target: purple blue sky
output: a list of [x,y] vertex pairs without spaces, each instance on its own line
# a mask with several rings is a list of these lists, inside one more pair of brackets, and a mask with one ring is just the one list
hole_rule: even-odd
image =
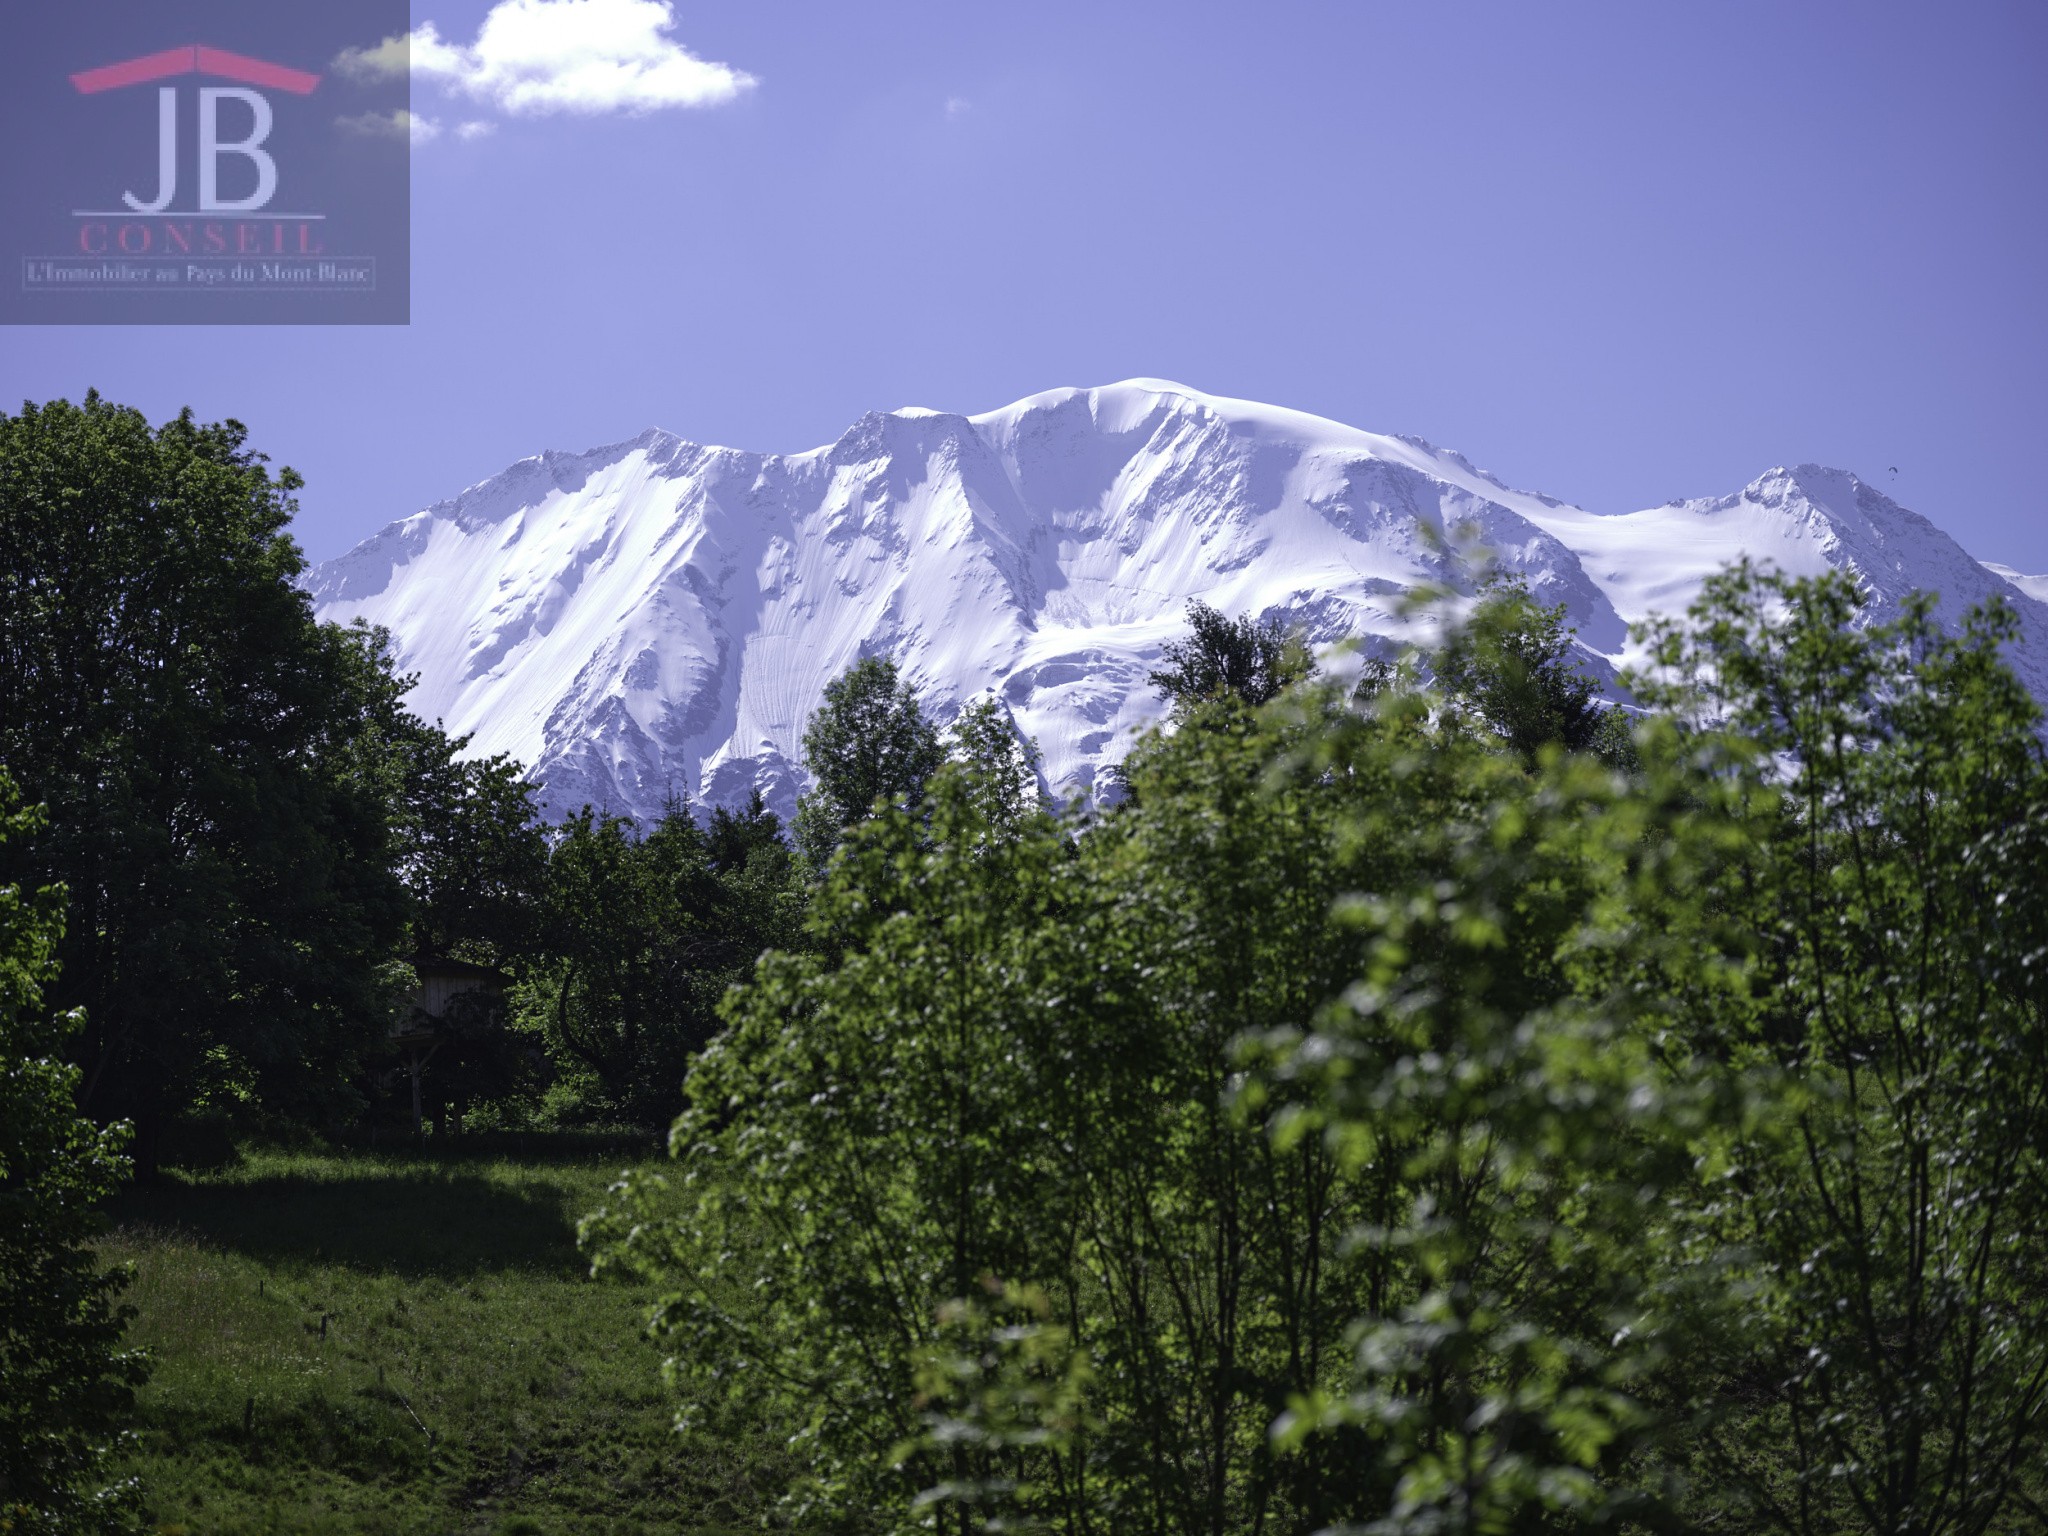
[[[414,0],[414,24],[434,23],[438,74],[415,77],[415,110],[440,130],[414,152],[413,322],[409,328],[19,328],[0,331],[0,401],[102,392],[162,417],[183,406],[248,422],[256,445],[308,476],[299,536],[317,559],[542,447],[586,448],[659,425],[699,441],[795,451],[833,439],[864,410],[910,404],[977,412],[1044,388],[1151,374],[1454,446],[1512,483],[1610,512],[1735,489],[1769,466],[1813,460],[1852,469],[1942,525],[1977,556],[2048,572],[2048,9],[2035,0],[1530,3],[1046,0],[1020,6],[908,0],[677,0],[672,26],[612,75],[645,87],[605,110],[604,60],[580,82],[519,58],[509,25],[566,0],[508,0],[495,45],[480,33],[492,0]],[[678,63],[675,46],[734,75]]]

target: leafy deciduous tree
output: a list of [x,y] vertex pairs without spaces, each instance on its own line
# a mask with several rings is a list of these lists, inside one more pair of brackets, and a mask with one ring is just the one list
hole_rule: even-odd
[[1627,715],[1600,702],[1598,686],[1571,660],[1572,632],[1565,624],[1566,606],[1535,604],[1520,576],[1495,576],[1482,585],[1479,600],[1466,622],[1453,627],[1443,645],[1429,658],[1438,685],[1453,705],[1532,764],[1540,748],[1553,744],[1568,752],[1590,752],[1625,766],[1630,760]]
[[797,851],[813,872],[821,871],[848,829],[871,816],[877,805],[914,806],[921,800],[925,783],[943,760],[944,750],[936,727],[926,718],[914,687],[901,677],[893,659],[869,655],[827,686],[821,705],[808,724],[803,739],[806,766],[815,784],[800,802],[793,832]]
[[[100,1269],[89,1247],[93,1208],[126,1177],[125,1127],[97,1128],[80,1117],[72,1099],[80,1073],[62,1062],[62,1048],[81,1023],[75,1013],[52,1012],[44,1001],[62,926],[62,888],[0,885],[0,1527],[29,1536],[115,1529],[125,1492],[110,1480],[106,1460],[144,1367],[141,1356],[120,1346],[129,1310],[116,1304],[125,1275]],[[41,816],[19,808],[14,784],[0,771],[0,844],[11,844],[35,832]]]
[[347,1096],[348,1069],[386,1011],[381,966],[399,946],[406,912],[392,857],[389,804],[354,748],[386,685],[365,637],[316,623],[297,580],[304,562],[286,532],[297,476],[269,473],[236,422],[201,426],[187,413],[153,431],[137,413],[89,396],[0,417],[0,749],[29,797],[49,807],[50,834],[6,855],[5,879],[67,886],[71,913],[50,998],[60,1011],[83,1005],[81,1101],[97,1119],[133,1119],[140,1168],[152,1168],[168,1118],[228,1088],[257,1097],[270,1114],[318,1115]]
[[747,808],[737,813],[722,805],[714,808],[706,831],[708,856],[715,873],[724,874],[748,869],[758,853],[769,861],[765,872],[777,876],[786,872],[788,853],[780,818],[768,808],[758,787],[752,791]]
[[632,1123],[659,1125],[674,1116],[687,1063],[717,1033],[719,1000],[765,948],[791,937],[795,896],[788,883],[788,860],[754,828],[755,850],[743,865],[716,870],[709,841],[685,807],[677,804],[643,836],[630,821],[585,810],[561,827],[548,865],[544,952],[524,992],[526,1012],[540,1023],[554,1049],[596,1075],[607,1111]]
[[694,1073],[672,1143],[684,1181],[680,1217],[632,1181],[585,1228],[594,1253],[665,1284],[657,1325],[696,1423],[767,1419],[809,1469],[798,1507],[859,1530],[1262,1533],[1650,1529],[2006,1531],[2038,1518],[2048,1343],[2041,1223],[2047,903],[2033,888],[2048,832],[2048,783],[2032,705],[1997,656],[2011,619],[1994,609],[1945,638],[1923,603],[1894,625],[1858,628],[1853,588],[1735,574],[1712,585],[1692,628],[1657,639],[1665,678],[1635,684],[1658,707],[1617,764],[1552,733],[1571,710],[1479,711],[1524,687],[1582,703],[1554,629],[1512,592],[1493,595],[1448,646],[1455,699],[1391,676],[1364,708],[1323,686],[1254,709],[1225,690],[1132,754],[1130,806],[1078,834],[1035,807],[997,711],[971,712],[922,809],[888,808],[851,834],[818,888],[812,953],[766,957]]
[[1276,697],[1288,684],[1308,675],[1314,669],[1305,654],[1292,645],[1276,620],[1257,621],[1246,614],[1232,620],[1198,599],[1188,604],[1189,635],[1162,648],[1163,667],[1150,673],[1149,680],[1160,693],[1180,709],[1228,695],[1254,708]]
[[1752,742],[1751,779],[1783,777],[1783,817],[1720,884],[1724,909],[1758,939],[1764,964],[1746,1007],[1701,1008],[1715,993],[1692,998],[1689,1027],[1707,1049],[1781,1073],[1787,1113],[1774,1135],[1746,1137],[1730,1154],[1739,1171],[1711,1212],[1755,1257],[1759,1295],[1744,1335],[1754,1346],[1724,1386],[1758,1406],[1701,1443],[1711,1487],[1770,1527],[1791,1532],[1980,1532],[2039,1522],[2048,1429],[2048,895],[2048,774],[2036,705],[1999,656],[2018,634],[2011,610],[1996,602],[1946,634],[1923,597],[1885,624],[1858,625],[1861,596],[1847,576],[1792,581],[1743,566],[1712,580],[1687,625],[1661,625],[1654,636],[1666,708]]

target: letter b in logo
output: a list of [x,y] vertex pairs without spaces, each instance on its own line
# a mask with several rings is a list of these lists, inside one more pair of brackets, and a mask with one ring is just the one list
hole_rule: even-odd
[[[202,211],[248,212],[264,208],[276,192],[277,172],[274,159],[259,146],[271,135],[274,117],[268,100],[256,90],[239,87],[205,87],[200,90],[199,133],[200,207]],[[253,162],[257,176],[256,190],[247,197],[226,202],[217,198],[218,158],[224,154],[239,154]],[[235,99],[247,104],[253,116],[248,136],[238,141],[224,142],[219,137],[218,110],[222,99]]]

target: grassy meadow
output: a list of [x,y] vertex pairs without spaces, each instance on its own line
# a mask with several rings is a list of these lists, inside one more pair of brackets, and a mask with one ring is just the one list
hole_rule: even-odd
[[149,1528],[162,1533],[542,1536],[546,1533],[720,1532],[751,1526],[777,1490],[773,1452],[684,1453],[674,1437],[656,1349],[641,1334],[647,1295],[624,1283],[592,1281],[575,1248],[575,1225],[619,1170],[654,1150],[563,1139],[429,1157],[414,1153],[254,1154],[220,1173],[171,1173],[155,1188],[129,1190],[113,1208],[103,1254],[134,1265],[132,1340],[153,1352],[155,1375],[139,1396],[139,1442],[129,1463],[142,1480]]

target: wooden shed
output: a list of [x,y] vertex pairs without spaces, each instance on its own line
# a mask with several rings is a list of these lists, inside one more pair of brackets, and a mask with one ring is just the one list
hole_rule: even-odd
[[389,1040],[410,1076],[413,1132],[417,1138],[422,1132],[422,1076],[429,1061],[446,1040],[441,1024],[460,998],[467,1007],[478,1001],[500,1005],[510,978],[495,969],[456,960],[421,957],[411,962],[419,983],[394,1027]]

